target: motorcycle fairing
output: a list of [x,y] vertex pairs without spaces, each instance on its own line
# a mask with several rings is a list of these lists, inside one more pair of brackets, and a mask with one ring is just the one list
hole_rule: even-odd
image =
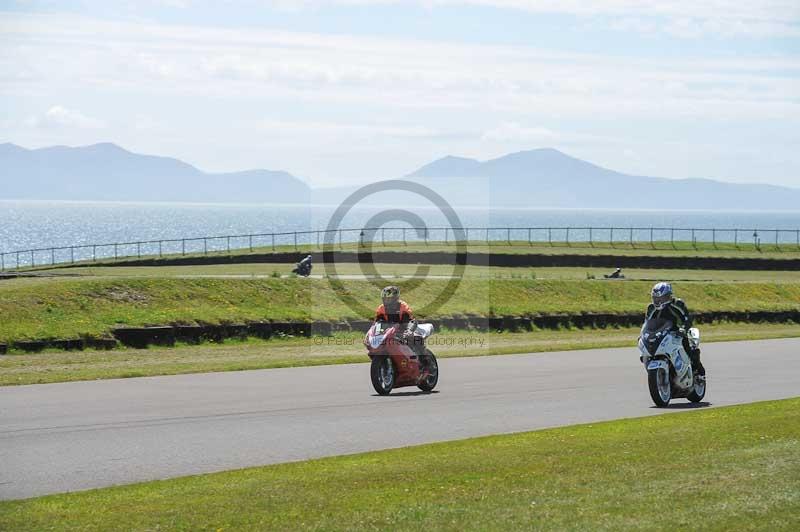
[[395,387],[410,386],[417,384],[421,374],[419,360],[413,350],[404,342],[394,340],[398,333],[397,324],[389,322],[376,321],[370,328],[364,341],[370,357],[383,356],[388,356],[393,360],[397,374]]
[[[668,330],[665,324],[663,331],[663,337],[653,353],[648,352],[648,348],[643,339],[645,332],[643,326],[643,332],[639,339],[640,359],[648,370],[659,368],[669,369],[670,364],[674,370],[673,386],[680,394],[689,392],[693,385],[693,373],[691,367],[691,362],[683,346],[683,338],[674,331]],[[699,331],[694,329],[689,331],[690,342],[695,341],[699,344]]]
[[670,359],[681,383],[688,372],[688,383],[691,384],[691,363],[683,347],[683,343],[682,338],[678,335],[673,333],[668,335],[662,343],[662,347]]
[[434,328],[433,324],[429,323],[420,323],[415,329],[413,334],[422,338],[426,338],[432,335]]
[[683,389],[690,389],[693,383],[693,376],[691,367],[691,363],[683,347],[682,338],[677,334],[673,332],[665,336],[655,355],[666,355],[669,359],[675,371],[675,378],[673,382]]
[[394,336],[396,332],[395,328],[390,324],[381,321],[377,321],[369,329],[364,342],[368,349],[375,351],[379,349],[384,342]]
[[368,341],[369,345],[372,349],[378,349],[383,342],[385,338],[385,332],[384,334],[372,335],[368,337]]

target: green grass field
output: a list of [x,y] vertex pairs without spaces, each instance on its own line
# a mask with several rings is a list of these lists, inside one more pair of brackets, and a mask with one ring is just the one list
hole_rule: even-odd
[[[38,271],[39,275],[49,275],[63,277],[173,277],[182,278],[205,277],[290,277],[293,264],[248,263],[244,264],[224,264],[180,266],[85,266],[66,269],[54,269]],[[675,281],[743,281],[800,282],[800,271],[734,270],[656,269],[626,268],[623,272],[627,280],[645,280],[653,282],[664,279]],[[589,277],[600,279],[612,270],[608,268],[553,267],[542,268],[465,266],[463,277],[481,279],[562,279],[585,280]],[[418,270],[421,266],[408,264],[376,264],[375,269],[380,276],[387,278],[417,276],[421,274]],[[340,276],[364,276],[365,272],[360,264],[352,263],[337,264],[335,271]],[[453,265],[425,265],[424,275],[448,277],[454,274]],[[322,277],[327,273],[323,265],[317,265],[313,271],[313,277]]]
[[26,500],[0,503],[0,530],[25,530],[501,530],[749,530],[792,531],[800,529],[800,399],[776,401],[482,438],[212,474]]
[[[250,370],[283,367],[367,362],[363,343],[363,333],[339,333],[333,337],[304,338],[229,340],[221,344],[183,345],[170,348],[122,349],[111,351],[47,351],[39,353],[15,353],[0,357],[0,386],[206,372]],[[639,328],[611,328],[592,330],[570,330],[509,333],[485,333],[461,331],[439,331],[429,339],[429,345],[439,358],[494,355],[612,347],[630,347],[632,359],[638,355],[635,344]],[[703,343],[723,341],[792,337],[800,337],[800,324],[751,324],[723,323],[702,326]]]
[[[683,256],[729,256],[763,258],[774,258],[789,257],[800,252],[800,246],[795,243],[780,244],[777,248],[774,243],[764,242],[758,248],[751,242],[741,242],[737,245],[730,243],[693,242],[686,240],[676,240],[673,244],[668,241],[657,241],[652,244],[648,241],[627,241],[627,231],[618,232],[614,241],[597,239],[593,244],[583,241],[575,241],[569,242],[557,240],[551,242],[516,240],[524,231],[512,233],[511,241],[501,240],[475,240],[471,231],[471,241],[464,243],[458,243],[452,241],[432,240],[428,242],[387,242],[383,244],[378,241],[371,248],[376,251],[455,251],[458,245],[463,244],[471,253],[578,254]],[[322,250],[318,245],[300,246],[285,245],[275,247],[276,252],[309,252]],[[333,246],[333,250],[354,250],[365,249],[369,247],[346,242],[341,245],[337,243]],[[253,249],[254,253],[273,252],[273,247],[262,247]],[[239,253],[249,253],[249,250],[240,250]]]
[[[114,326],[136,326],[181,323],[226,323],[253,320],[328,320],[369,318],[379,301],[379,286],[364,280],[345,280],[343,285],[348,294],[363,305],[363,315],[345,305],[324,279],[224,278],[45,278],[0,281],[0,342],[29,338],[59,338],[107,334]],[[425,314],[424,309],[438,294],[446,292],[447,280],[429,278],[407,291],[408,283],[417,280],[397,280],[421,318],[470,314],[485,315],[532,315],[598,312],[618,313],[643,312],[648,302],[651,283],[646,281],[621,282],[544,279],[464,279],[444,306],[432,313]],[[678,295],[686,299],[693,311],[716,310],[792,310],[800,308],[800,283],[774,282],[679,282],[674,285]]]
[[[753,258],[796,258],[800,252],[800,245],[793,243],[782,244],[776,247],[774,243],[766,242],[757,249],[751,241],[738,244],[682,241],[671,242],[651,242],[598,241],[593,244],[586,242],[530,242],[514,239],[510,241],[498,241],[472,240],[462,245],[471,253],[554,254],[592,254],[634,256],[734,257]],[[186,257],[259,254],[277,252],[298,253],[298,260],[302,254],[322,251],[321,245],[278,245],[274,246],[260,247],[227,250],[212,250],[207,253],[165,254],[162,258],[156,255],[126,256],[136,252],[135,248],[122,249],[118,260],[101,257],[98,262],[124,262],[141,258],[160,259],[166,264],[173,258]],[[424,251],[442,251],[455,252],[457,248],[456,242],[431,241],[427,242],[387,242],[382,245],[379,241],[372,247],[373,251],[419,252]],[[358,243],[346,243],[334,245],[334,250],[349,251],[362,251],[370,249]],[[6,258],[6,268],[15,267],[15,257],[9,254]],[[36,270],[49,269],[46,265],[41,264],[33,269],[23,263],[22,270]],[[77,261],[78,266],[91,264],[92,261]],[[71,265],[64,263],[61,267]],[[49,257],[41,260],[49,261]]]

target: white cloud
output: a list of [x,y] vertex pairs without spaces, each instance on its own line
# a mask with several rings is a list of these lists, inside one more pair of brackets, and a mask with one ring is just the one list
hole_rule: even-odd
[[37,128],[66,128],[89,129],[100,129],[104,127],[104,123],[100,120],[89,117],[77,110],[66,108],[60,105],[54,105],[41,115],[31,117],[26,121],[27,125]]
[[697,1],[693,0],[294,0],[266,0],[267,4],[280,9],[300,10],[304,8],[326,6],[333,4],[354,6],[397,5],[412,3],[428,7],[469,5],[519,10],[533,13],[564,14],[587,18],[612,18],[604,23],[609,29],[626,30],[618,24],[618,17],[639,20],[636,31],[663,32],[676,37],[691,38],[707,34],[759,37],[800,36],[800,8],[795,0],[760,0],[756,1],[716,0]]
[[[171,25],[137,21],[128,23],[64,15],[31,15],[5,13],[0,16],[0,91],[11,121],[0,129],[4,138],[39,145],[109,140],[150,152],[179,156],[208,168],[283,167],[312,178],[391,176],[446,153],[483,157],[535,146],[555,146],[611,166],[625,147],[635,145],[643,173],[685,175],[674,157],[665,156],[656,164],[654,154],[671,151],[661,141],[678,139],[700,169],[695,175],[713,175],[704,170],[732,163],[703,153],[726,154],[734,161],[743,146],[754,145],[768,153],[797,153],[793,132],[800,123],[800,59],[795,55],[703,57],[702,52],[685,57],[616,57],[603,51],[581,54],[517,46],[265,30]],[[653,18],[635,14],[616,20],[622,31],[652,31]],[[50,109],[28,121],[32,128],[23,125],[28,109]],[[90,115],[100,109],[108,125]],[[746,133],[758,132],[758,138],[742,140]],[[749,175],[758,175],[759,169],[753,162]],[[672,31],[694,32],[690,26]],[[696,148],[704,143],[717,149]]]
[[26,79],[0,78],[0,91],[70,89],[107,91],[115,89],[148,93],[194,94],[220,98],[255,97],[334,105],[376,105],[396,108],[484,110],[488,112],[539,113],[571,115],[616,116],[645,113],[664,116],[724,117],[749,115],[782,117],[799,115],[800,61],[796,57],[703,59],[617,58],[605,55],[562,53],[523,47],[484,45],[243,29],[239,30],[111,22],[64,16],[9,15],[0,20],[5,45],[15,53],[0,55],[0,71],[14,72],[26,67],[33,75]]
[[599,135],[586,132],[564,129],[554,129],[542,126],[529,126],[512,121],[501,123],[484,131],[480,136],[480,140],[485,147],[496,150],[499,155],[508,150],[523,150],[538,147],[550,147],[563,149],[569,151],[576,149],[598,148],[618,152],[623,152],[639,141],[628,138],[623,138],[611,135]]
[[520,142],[532,145],[551,145],[558,141],[563,140],[563,136],[556,132],[550,129],[542,127],[524,127],[515,122],[507,122],[487,131],[481,136],[481,140],[486,140],[498,142]]
[[411,139],[418,138],[422,139],[449,135],[447,133],[423,126],[408,126],[377,124],[345,123],[336,122],[298,121],[288,121],[267,120],[260,122],[260,128],[265,131],[276,132],[282,134],[312,134],[345,141],[355,138],[366,140],[380,136]]
[[594,0],[590,2],[583,0],[420,0],[423,4],[434,5],[459,5],[472,4],[539,12],[564,13],[584,16],[599,15],[626,15],[671,16],[699,18],[714,18],[724,17],[763,20],[797,20],[799,15],[796,3],[792,0],[764,0],[754,1],[720,0],[708,0],[701,2],[694,0]]
[[191,0],[151,0],[154,4],[172,8],[181,9],[185,9],[191,6]]

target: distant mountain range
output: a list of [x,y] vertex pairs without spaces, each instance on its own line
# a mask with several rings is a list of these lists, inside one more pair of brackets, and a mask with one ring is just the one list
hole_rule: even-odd
[[[475,188],[484,190],[490,205],[510,207],[636,208],[647,209],[800,209],[800,189],[769,185],[735,184],[703,179],[670,179],[622,174],[567,155],[554,149],[535,149],[511,154],[483,162],[471,159],[448,156],[424,166],[408,176],[412,179],[436,183],[438,189],[455,191],[451,201],[465,203],[457,197],[463,194],[463,185],[472,181]],[[487,200],[479,197],[476,204],[484,204]],[[465,197],[466,204],[472,203]]]
[[[769,185],[735,184],[703,179],[670,179],[622,174],[572,157],[553,149],[538,149],[511,154],[487,161],[448,156],[426,165],[405,177],[433,188],[453,205],[505,207],[703,209],[778,209],[797,210],[800,205],[800,189]],[[60,146],[30,150],[11,144],[0,144],[0,199],[156,201],[339,204],[358,186],[312,189],[302,180],[283,171],[256,170],[228,173],[207,173],[177,159],[136,154],[109,143],[74,148]],[[391,204],[409,201],[420,203],[419,199],[403,193],[385,193],[371,200],[375,204]]]
[[11,199],[134,201],[233,202],[309,203],[311,191],[306,183],[285,171],[251,170],[228,173],[206,173],[189,164],[173,158],[136,154],[108,142],[84,147],[57,146],[30,150],[9,143],[0,145],[0,199]]

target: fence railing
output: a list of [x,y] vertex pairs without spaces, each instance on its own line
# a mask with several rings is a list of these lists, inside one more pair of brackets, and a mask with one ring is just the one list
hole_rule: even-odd
[[462,239],[470,244],[541,245],[554,247],[684,249],[730,249],[760,251],[800,251],[800,229],[730,229],[708,228],[610,227],[468,227],[457,229],[450,227],[376,227],[244,234],[47,247],[6,252],[0,253],[0,271],[68,264],[116,261],[147,257],[162,257],[166,255],[206,255],[214,253],[251,252],[258,250],[319,250],[326,243],[342,248],[346,245],[377,246],[420,244],[454,245]]

